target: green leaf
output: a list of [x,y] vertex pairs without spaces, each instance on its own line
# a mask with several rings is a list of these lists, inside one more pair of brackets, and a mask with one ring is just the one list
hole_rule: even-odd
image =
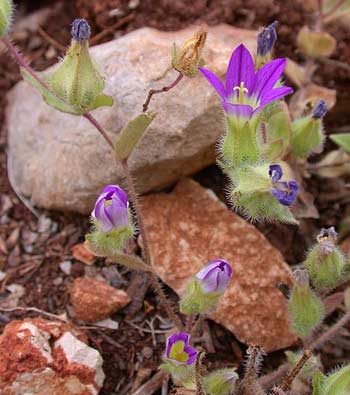
[[7,30],[8,30],[12,20],[13,10],[14,9],[12,1],[8,0],[0,0],[0,38],[4,35],[6,34]]
[[93,110],[101,107],[108,106],[110,107],[113,106],[114,101],[112,96],[104,95],[106,94],[102,94],[98,96],[97,96],[95,100],[95,101],[90,109],[91,110]]
[[326,377],[322,372],[318,371],[316,371],[313,376],[313,382],[312,380],[313,387],[313,391],[312,395],[325,395],[325,391],[324,386]]
[[324,395],[350,395],[350,364],[330,375],[325,379],[324,386],[325,390]]
[[[24,79],[38,89],[42,95],[46,103],[50,106],[61,112],[68,113],[74,115],[81,115],[85,112],[80,108],[69,104],[64,100],[51,91],[49,90],[38,81],[26,70],[22,68],[21,72]],[[48,83],[47,77],[39,74],[41,78],[42,78],[44,82]]]
[[122,130],[118,135],[115,144],[115,151],[117,159],[121,161],[128,158],[148,127],[156,116],[156,113],[151,113],[149,114],[143,113],[128,123]]
[[350,153],[350,133],[341,133],[337,134],[334,134],[330,136],[330,139],[337,144],[347,152]]

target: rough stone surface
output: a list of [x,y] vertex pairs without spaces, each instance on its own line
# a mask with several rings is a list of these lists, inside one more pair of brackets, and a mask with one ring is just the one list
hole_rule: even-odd
[[[7,119],[9,142],[9,174],[13,184],[24,195],[30,197],[33,203],[51,209],[73,210],[83,213],[90,212],[97,195],[106,184],[123,183],[122,170],[115,168],[113,153],[96,131],[85,119],[60,113],[46,105],[37,91],[25,82],[20,82],[8,95]],[[166,94],[156,95],[150,106],[158,115],[130,159],[132,169],[141,193],[159,188],[174,182],[181,176],[190,174],[214,162],[215,142],[223,131],[223,115],[218,106],[219,100],[202,76],[192,79],[184,79],[179,86]],[[178,74],[169,68],[171,47],[174,41],[180,44],[198,28],[193,27],[177,32],[162,32],[149,28],[142,28],[115,40],[92,48],[92,53],[106,76],[106,92],[114,96],[114,107],[96,110],[93,114],[111,134],[112,139],[124,125],[139,113],[149,90],[170,84]],[[233,49],[243,41],[250,50],[254,50],[256,32],[236,28],[226,25],[210,27],[204,55],[208,68],[223,76]]]
[[149,236],[152,260],[161,278],[181,295],[184,291],[187,280],[209,261],[216,258],[223,258],[233,265],[233,276],[215,314],[211,315],[213,319],[227,328],[241,341],[247,344],[261,345],[267,352],[290,346],[296,339],[289,330],[285,299],[276,286],[280,282],[291,283],[291,273],[281,255],[256,228],[228,209],[211,190],[205,189],[192,180],[184,179],[179,182],[173,192],[148,195],[142,199],[147,230]]
[[73,326],[59,322],[52,322],[41,319],[27,319],[19,321],[13,321],[5,327],[4,331],[0,338],[0,393],[6,395],[22,395],[26,394],[47,395],[97,395],[103,384],[104,378],[102,367],[103,360],[98,351],[88,346],[86,336]]
[[127,305],[130,301],[128,294],[122,290],[116,289],[110,286],[105,282],[83,277],[75,279],[71,291],[71,301],[77,318],[84,321],[91,322],[95,322],[103,320]]

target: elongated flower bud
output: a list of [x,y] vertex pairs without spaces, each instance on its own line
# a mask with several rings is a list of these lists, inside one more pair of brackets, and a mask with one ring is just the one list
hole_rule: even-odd
[[308,276],[306,269],[297,269],[294,273],[294,280],[295,278],[293,289],[290,296],[288,305],[291,318],[292,327],[294,330],[300,337],[305,338],[309,337],[315,328],[320,324],[324,317],[325,313],[325,309],[322,302],[310,288]]
[[128,200],[125,191],[116,185],[108,185],[102,192],[96,201],[94,209],[91,214],[93,223],[95,228],[87,237],[87,241],[92,243],[92,250],[102,254],[111,255],[123,248],[127,240],[133,236],[134,231],[130,213]]
[[328,110],[328,108],[327,104],[324,100],[320,99],[314,108],[313,110],[312,117],[314,119],[322,119],[326,114]]
[[225,292],[232,273],[232,269],[229,263],[221,259],[217,259],[212,261],[192,278],[187,285],[187,291],[185,296],[181,299],[180,304],[181,311],[185,314],[189,314],[204,313],[214,309],[216,306],[221,295]]
[[4,36],[10,27],[13,15],[13,4],[11,0],[0,0],[0,38]]
[[313,247],[308,254],[304,263],[308,270],[313,286],[318,290],[323,291],[333,289],[341,282],[344,272],[346,264],[346,260],[343,254],[336,245],[337,235],[333,227],[326,229],[322,229],[317,238],[318,244]]
[[186,40],[181,49],[179,51],[174,43],[172,54],[172,64],[173,68],[186,76],[191,78],[196,76],[198,73],[198,67],[202,62],[201,55],[205,44],[207,33],[203,31],[199,31],[193,35],[190,39]]
[[257,48],[256,65],[259,70],[262,66],[270,61],[272,57],[272,50],[277,39],[276,29],[278,22],[276,21],[271,24],[263,29],[258,35],[257,40]]

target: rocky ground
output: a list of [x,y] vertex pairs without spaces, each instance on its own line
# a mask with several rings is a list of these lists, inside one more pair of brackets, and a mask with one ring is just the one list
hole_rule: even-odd
[[[82,121],[69,120],[53,112],[45,119],[43,105],[36,94],[22,84],[6,98],[5,94],[20,78],[17,68],[3,52],[0,58],[1,109],[0,172],[0,322],[2,329],[12,320],[40,316],[42,320],[34,319],[8,325],[0,339],[0,378],[11,383],[11,390],[0,382],[1,391],[11,391],[16,385],[23,388],[32,381],[39,389],[50,383],[60,395],[70,386],[83,393],[98,393],[103,382],[102,361],[105,378],[100,394],[130,394],[152,377],[154,386],[159,387],[163,379],[156,374],[164,347],[165,335],[172,326],[144,277],[119,267],[109,266],[86,250],[82,244],[89,221],[87,214],[97,188],[115,177],[107,159],[97,172],[97,164],[107,157],[105,148]],[[185,82],[180,94],[170,93],[163,103],[171,113],[184,115],[176,126],[165,115],[161,115],[159,130],[153,130],[155,140],[146,137],[133,166],[143,191],[149,190],[147,180],[157,187],[167,186],[166,193],[148,195],[143,201],[146,211],[146,222],[150,232],[152,256],[163,280],[177,292],[181,293],[181,285],[202,263],[224,253],[236,266],[236,277],[217,314],[207,321],[203,335],[208,367],[239,365],[248,342],[259,343],[270,351],[263,368],[266,373],[285,360],[281,348],[294,344],[295,339],[287,330],[283,295],[276,288],[277,283],[290,281],[290,266],[299,263],[321,227],[336,226],[342,242],[349,238],[350,196],[348,186],[349,178],[320,179],[314,176],[306,181],[306,190],[313,194],[320,218],[302,219],[300,228],[283,225],[250,225],[226,208],[224,188],[226,180],[212,163],[214,141],[220,132],[213,123],[210,134],[194,142],[192,132],[207,124],[208,102],[200,82]],[[116,81],[110,87],[129,110],[130,114],[103,112],[104,121],[116,132],[123,122],[135,114],[134,103],[141,105],[149,85],[171,79],[167,66],[167,48],[176,35],[150,32],[127,34],[145,26],[167,31],[182,29],[194,24],[214,26],[221,23],[252,30],[241,37],[230,26],[219,30],[211,26],[213,40],[208,42],[208,61],[223,74],[227,54],[241,39],[253,47],[255,30],[277,18],[280,24],[276,55],[303,61],[302,55],[296,51],[295,33],[304,23],[312,23],[313,15],[306,2],[262,1],[167,1],[96,1],[77,0],[73,1],[18,2],[17,21],[13,36],[35,68],[41,70],[53,64],[69,42],[71,20],[78,15],[89,18],[93,26],[92,44],[101,44],[117,38],[137,60],[142,53],[148,61],[143,63],[133,60],[137,73],[128,77],[135,86],[132,97],[123,97],[122,83],[129,64],[108,62],[114,49],[107,44],[96,49],[96,54],[107,61],[106,73]],[[338,102],[326,119],[327,131],[350,130],[349,100],[350,74],[344,65],[350,57],[349,32],[347,27],[335,25],[329,28],[337,39],[337,49],[330,62],[320,63],[314,81],[338,92]],[[321,355],[327,369],[347,361],[350,348],[349,332],[345,330],[337,340],[327,346]],[[12,346],[34,362],[30,369],[45,369],[45,374],[39,378],[20,373],[28,371],[27,360],[18,360],[8,350]],[[94,152],[81,158],[68,139],[71,130],[76,132],[76,141]],[[329,325],[339,314],[337,308],[342,300],[342,290],[338,291],[338,297],[329,302]],[[193,173],[196,182],[185,179],[173,189],[172,183],[177,177]],[[155,142],[166,148],[147,157],[147,147]],[[66,183],[75,178],[83,181],[75,194]],[[16,162],[7,175],[8,151]],[[6,100],[9,104],[7,116],[11,121],[8,128],[4,127]],[[138,44],[141,39],[151,43],[147,53]],[[175,304],[177,296],[169,287],[165,289]],[[11,127],[12,147],[9,152],[7,134]],[[57,211],[53,209],[71,209],[86,215]],[[211,216],[203,217],[200,211],[204,204]],[[16,139],[28,142],[16,151]],[[87,165],[94,176],[83,179]],[[32,201],[48,207],[51,211],[33,206]],[[193,103],[187,101],[190,92],[196,92]],[[141,247],[136,243],[129,247],[137,253]],[[53,177],[44,185],[46,170]],[[157,99],[154,106],[163,107],[162,99]],[[54,125],[58,125],[62,132],[56,136]],[[258,311],[255,318],[251,312],[255,307]],[[23,195],[33,195],[31,202]],[[6,376],[9,371],[16,372],[14,376]],[[26,18],[33,11],[36,17]],[[162,135],[162,128],[170,132]],[[157,56],[152,58],[152,47]],[[195,120],[188,129],[192,116]],[[327,150],[334,147],[328,142]]]

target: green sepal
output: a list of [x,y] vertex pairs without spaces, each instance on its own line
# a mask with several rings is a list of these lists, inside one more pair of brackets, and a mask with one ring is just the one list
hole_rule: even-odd
[[350,364],[333,373],[327,376],[324,382],[324,395],[350,395]]
[[112,107],[114,103],[113,97],[108,95],[102,94],[98,96],[97,96],[94,102],[89,110],[93,110],[98,108],[108,106],[108,107]]
[[5,35],[9,28],[11,24],[13,16],[13,2],[10,0],[0,0],[0,38],[1,38]]
[[194,276],[187,284],[186,292],[185,296],[181,298],[180,303],[180,311],[184,314],[188,315],[193,314],[202,314],[210,312],[214,310],[218,303],[219,299],[222,295],[222,293],[216,292],[204,293],[201,285],[199,280]]
[[117,160],[126,160],[130,155],[137,144],[142,137],[148,127],[156,116],[156,113],[152,113],[148,114],[144,113],[139,115],[134,119],[127,124],[118,135],[115,144],[115,152]]
[[89,244],[90,248],[98,255],[112,257],[120,252],[126,246],[126,242],[134,236],[135,232],[134,226],[132,224],[132,220],[130,212],[129,215],[130,219],[129,221],[129,225],[115,229],[113,229],[109,232],[103,232],[95,218],[91,218],[93,226],[92,232],[86,235],[86,240]]
[[292,149],[295,156],[299,158],[306,158],[310,155],[315,152],[322,147],[324,139],[324,135],[323,131],[322,120],[318,119],[314,119],[309,116],[294,120],[292,123]]
[[316,371],[313,376],[312,383],[313,388],[313,392],[312,395],[325,395],[325,384],[326,376],[320,371]]
[[[69,104],[61,98],[57,96],[54,92],[48,89],[39,82],[25,69],[21,68],[21,73],[24,79],[31,84],[36,88],[37,88],[42,95],[45,102],[50,106],[61,112],[66,113],[73,115],[81,115],[85,112],[80,108]],[[42,73],[37,73],[44,82],[49,83],[49,79],[47,75],[43,75]]]
[[164,363],[159,366],[165,372],[170,374],[175,385],[181,386],[190,389],[195,389],[196,387],[194,380],[194,364],[188,365],[178,365],[169,360],[165,356],[163,359]]
[[265,145],[262,140],[262,155],[265,161],[275,161],[282,158],[287,155],[290,147],[291,137],[291,122],[288,108],[284,102],[280,102],[271,109],[266,120],[266,137],[267,141]]
[[257,126],[257,119],[255,119],[248,121],[244,119],[238,119],[234,116],[227,116],[227,129],[220,148],[222,159],[224,163],[231,167],[239,167],[244,165],[256,163],[260,155],[256,134]]
[[296,285],[294,286],[290,296],[288,305],[291,318],[292,328],[300,337],[305,339],[310,336],[313,331],[322,321],[325,315],[325,307],[321,300],[310,288],[308,284],[303,285]]
[[350,153],[350,133],[341,133],[337,134],[334,134],[330,136],[330,139],[342,148],[345,152]]
[[210,374],[202,378],[203,388],[206,394],[215,395],[230,395],[234,392],[235,388],[235,384],[239,377],[235,370],[236,369],[232,369],[226,368],[227,369],[222,369],[211,372]]
[[331,290],[339,285],[343,277],[346,265],[346,260],[342,252],[338,247],[334,246],[332,251],[327,255],[321,253],[322,245],[317,244],[309,252],[304,263],[308,270],[311,282],[316,289],[320,291]]

